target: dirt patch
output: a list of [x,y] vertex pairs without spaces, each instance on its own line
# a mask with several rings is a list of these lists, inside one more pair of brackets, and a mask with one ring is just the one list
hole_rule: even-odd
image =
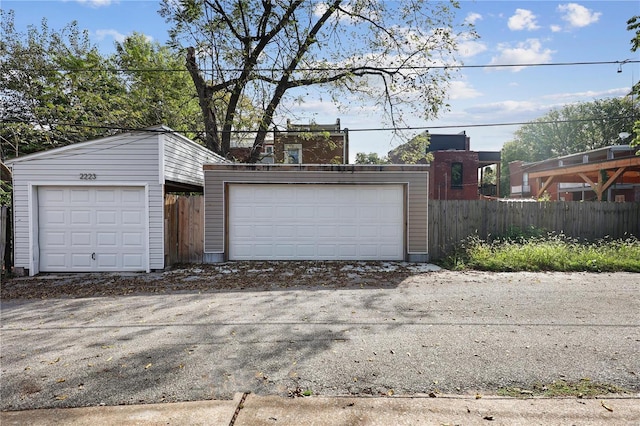
[[231,262],[222,264],[202,265],[181,265],[164,272],[140,273],[103,273],[43,274],[33,277],[20,277],[4,280],[0,289],[1,300],[24,299],[69,298],[95,297],[188,291],[193,292],[260,290],[274,290],[301,287],[307,288],[386,287],[393,287],[406,278],[417,273],[438,271],[439,267],[429,264],[419,264],[399,262]]

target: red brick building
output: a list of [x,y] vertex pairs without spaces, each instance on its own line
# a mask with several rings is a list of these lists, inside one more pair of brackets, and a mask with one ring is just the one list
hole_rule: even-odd
[[[269,134],[264,143],[259,163],[310,164],[348,164],[349,158],[349,136],[348,129],[342,129],[338,118],[334,124],[294,124],[287,120],[287,128],[283,130],[275,129]],[[236,140],[230,151],[230,156],[238,162],[244,162],[248,157],[253,141],[251,137],[243,140]]]
[[485,166],[496,165],[496,183],[488,195],[499,195],[500,164],[501,152],[475,151],[470,151],[470,138],[463,132],[451,135],[445,134],[429,134],[430,143],[427,151],[433,155],[429,183],[429,199],[442,200],[475,200],[480,198],[479,174]]

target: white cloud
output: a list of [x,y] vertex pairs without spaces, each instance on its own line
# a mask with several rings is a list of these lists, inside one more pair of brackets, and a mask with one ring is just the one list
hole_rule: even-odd
[[463,37],[457,41],[457,51],[460,56],[464,58],[472,57],[481,53],[487,50],[486,44],[467,37]]
[[557,93],[544,96],[543,99],[549,99],[558,102],[574,102],[586,100],[590,100],[604,98],[619,97],[628,95],[630,89],[627,87],[625,88],[617,88],[599,91],[591,91],[568,93]]
[[448,92],[448,96],[450,100],[471,99],[476,98],[482,96],[481,92],[477,90],[465,81],[452,81],[449,88]]
[[475,106],[466,109],[467,112],[478,113],[491,113],[495,114],[508,113],[522,113],[538,111],[540,107],[535,102],[527,101],[523,101],[505,100],[505,101],[489,103]]
[[570,3],[557,6],[559,11],[563,13],[562,19],[570,24],[568,25],[573,28],[579,28],[587,26],[598,21],[602,13],[596,12],[576,3]]
[[562,31],[562,27],[558,25],[551,25],[550,28],[552,32],[558,32]]
[[116,41],[121,43],[125,41],[126,36],[116,30],[112,29],[99,29],[101,30],[96,30],[96,36],[99,41],[101,41],[108,37],[111,37]]
[[108,6],[115,2],[113,1],[115,0],[76,0],[78,3],[92,7],[96,8],[106,6]]
[[466,22],[470,24],[474,24],[478,21],[483,19],[482,15],[477,13],[472,13],[474,12],[470,13],[469,13],[465,19]]
[[[499,55],[492,58],[490,65],[510,65],[547,63],[551,61],[551,56],[554,51],[542,48],[542,43],[537,39],[530,39],[519,43],[515,47],[511,47],[508,43],[498,45]],[[525,67],[509,67],[509,69],[515,72],[522,70]]]
[[524,9],[516,9],[515,14],[509,18],[508,23],[508,28],[514,31],[525,30],[534,30],[540,28],[536,22],[536,17],[531,11]]

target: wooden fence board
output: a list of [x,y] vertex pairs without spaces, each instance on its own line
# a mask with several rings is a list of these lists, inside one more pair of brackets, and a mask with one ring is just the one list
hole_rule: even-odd
[[[431,259],[438,259],[451,252],[455,246],[470,236],[475,235],[483,239],[506,234],[513,227],[524,231],[531,227],[550,232],[563,233],[569,237],[591,240],[607,237],[615,238],[640,237],[640,203],[574,202],[499,202],[488,200],[456,201],[429,200],[428,221],[429,255]],[[165,198],[165,262],[167,266],[178,263],[201,263],[203,259],[204,245],[204,200],[202,196],[181,196],[170,194]]]
[[165,265],[169,266],[178,263],[201,263],[203,259],[204,245],[204,200],[201,195],[187,196],[168,194],[165,198]]
[[438,259],[451,252],[455,246],[470,236],[476,235],[482,239],[487,239],[493,236],[505,235],[510,229],[517,228],[523,231],[531,227],[547,232],[563,233],[569,237],[590,240],[605,238],[625,238],[629,236],[640,237],[640,203],[574,202],[498,202],[490,200],[457,201],[430,200],[429,205],[429,254],[431,259]]

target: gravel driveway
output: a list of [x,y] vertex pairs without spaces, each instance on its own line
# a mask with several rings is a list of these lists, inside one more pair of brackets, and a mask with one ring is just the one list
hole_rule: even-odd
[[502,273],[430,271],[428,266],[396,263],[349,263],[263,262],[180,268],[161,274],[44,275],[36,278],[21,278],[2,283],[0,368],[2,379],[0,410],[147,403],[231,398],[235,392],[286,395],[386,395],[438,393],[494,393],[502,387],[517,386],[526,389],[558,380],[577,381],[584,379],[640,393],[640,275],[627,273]]

